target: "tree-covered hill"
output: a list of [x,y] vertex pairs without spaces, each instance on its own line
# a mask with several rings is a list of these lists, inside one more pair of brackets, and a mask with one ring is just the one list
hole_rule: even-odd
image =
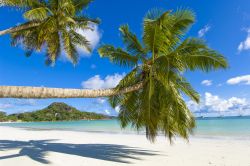
[[0,117],[0,121],[24,121],[28,122],[33,121],[62,121],[81,120],[89,120],[104,119],[108,119],[113,118],[105,115],[89,112],[84,112],[80,111],[75,108],[64,103],[55,102],[50,105],[44,109],[32,112],[28,112],[15,114],[11,114],[7,116],[6,114],[2,113]]

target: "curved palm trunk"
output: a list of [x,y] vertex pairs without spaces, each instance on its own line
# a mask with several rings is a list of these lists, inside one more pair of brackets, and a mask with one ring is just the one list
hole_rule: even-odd
[[33,23],[29,24],[23,24],[18,26],[12,27],[8,29],[0,31],[0,36],[11,33],[18,31],[27,29],[38,26],[40,23]]
[[38,87],[34,87],[14,86],[0,86],[0,98],[35,98],[39,99],[50,98],[88,98],[107,97],[112,96],[114,95],[127,93],[141,89],[143,87],[143,83],[140,83],[130,87],[128,87],[118,91],[114,89],[93,90],[75,89],[52,88]]

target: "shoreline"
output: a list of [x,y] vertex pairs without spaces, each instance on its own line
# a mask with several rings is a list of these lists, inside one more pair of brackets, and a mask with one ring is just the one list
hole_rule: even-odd
[[155,165],[164,166],[168,165],[173,166],[204,166],[219,165],[234,166],[238,165],[243,166],[248,166],[250,163],[249,159],[250,153],[250,140],[218,139],[196,138],[190,138],[189,142],[181,139],[177,138],[172,145],[163,137],[158,137],[154,145],[147,140],[144,135],[98,133],[82,132],[60,130],[48,130],[42,131],[26,130],[12,127],[0,126],[0,132],[3,133],[0,137],[0,165],[24,165],[35,166],[40,165],[67,166],[73,163],[74,166],[87,165],[107,166],[128,165],[126,164],[148,166]]
[[[96,134],[113,135],[136,136],[145,137],[146,139],[145,133],[129,132],[122,132],[122,129],[121,132],[115,132],[97,131],[83,131],[79,130],[61,129],[55,129],[57,128],[50,129],[46,129],[40,128],[42,129],[37,128],[25,127],[19,127],[5,126],[1,126],[0,124],[0,132],[2,129],[7,130],[28,131],[39,132],[39,131],[46,132],[64,132],[88,134]],[[250,141],[250,137],[242,136],[227,136],[229,135],[223,136],[219,136],[201,135],[190,135],[189,140],[203,139],[204,140],[223,140],[242,141]],[[158,135],[157,138],[164,139],[166,139],[166,141],[168,141],[167,138],[163,135]],[[179,137],[175,137],[174,139],[186,141],[184,139]],[[1,136],[0,139],[1,141]],[[189,142],[188,140],[187,142]]]
[[0,122],[0,124],[3,123],[29,123],[44,122],[52,122],[50,123],[57,122],[68,122],[83,121],[99,121],[114,120],[112,119],[81,119],[79,120],[69,120],[55,121],[4,121]]
[[[110,131],[86,130],[67,128],[45,128],[33,127],[15,126],[10,126],[6,125],[6,126],[3,125],[1,126],[1,122],[0,124],[0,128],[2,127],[11,128],[23,130],[32,131],[63,131],[67,132],[68,131],[73,132],[89,134],[88,133],[106,134],[115,135],[119,134],[124,135],[135,135],[144,136],[145,138],[145,134],[143,131],[137,132],[137,131],[132,129],[132,130],[121,129],[118,131]],[[191,134],[189,138],[192,139],[204,139],[223,140],[240,140],[250,140],[250,134],[248,135],[234,135],[236,134],[229,135],[216,135],[206,134],[202,134],[198,133],[200,134]],[[35,123],[33,122],[4,122],[3,124],[7,124],[26,123]],[[165,138],[164,135],[160,135],[157,137],[161,137]],[[55,121],[58,122],[65,122],[63,121]]]
[[209,166],[214,165],[239,166],[248,166],[250,163],[249,159],[250,153],[250,140],[219,139],[197,138],[190,138],[189,142],[182,139],[177,138],[172,145],[163,137],[158,137],[156,142],[153,144],[148,141],[144,135],[97,133],[56,130],[37,131],[8,127],[4,126],[0,126],[0,132],[3,133],[0,137],[0,165],[27,165],[32,166],[47,165],[57,166],[55,165],[65,166],[72,165],[76,166],[87,165],[104,166],[135,165],[150,166],[154,165],[165,166]]

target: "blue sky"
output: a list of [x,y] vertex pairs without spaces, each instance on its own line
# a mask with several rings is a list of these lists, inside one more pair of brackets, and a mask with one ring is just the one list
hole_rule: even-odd
[[[95,48],[104,43],[122,47],[118,29],[121,24],[128,24],[133,32],[135,32],[140,38],[142,30],[142,21],[143,17],[147,11],[153,8],[159,8],[167,10],[181,8],[188,8],[194,11],[197,17],[196,22],[187,34],[188,36],[204,38],[209,46],[224,54],[230,64],[230,68],[226,70],[222,70],[210,73],[192,72],[194,73],[184,73],[194,87],[202,95],[202,101],[200,105],[195,104],[186,99],[191,110],[197,115],[205,115],[209,116],[218,115],[246,115],[250,114],[250,10],[250,4],[249,0],[226,1],[208,0],[199,1],[195,0],[125,0],[111,0],[107,1],[99,0],[95,0],[89,7],[86,12],[92,17],[99,17],[103,22],[97,27],[94,32],[84,32]],[[81,59],[78,65],[74,66],[63,58],[57,62],[54,67],[49,67],[44,64],[44,60],[45,56],[41,53],[34,54],[28,58],[24,56],[24,51],[20,48],[10,46],[10,40],[8,35],[0,37],[0,85],[37,86],[68,88],[107,88],[115,85],[129,69],[119,67],[110,63],[108,59],[101,59],[95,49],[92,54],[87,54],[81,51]],[[55,101],[62,101],[76,107],[81,110],[92,111],[114,115],[117,114],[117,110],[111,109],[106,100],[102,99],[62,99],[36,100],[30,99],[26,100],[16,99],[0,99],[0,110],[9,113],[31,111],[43,108]],[[22,13],[15,10],[0,7],[0,29],[2,30],[25,21],[22,18]]]

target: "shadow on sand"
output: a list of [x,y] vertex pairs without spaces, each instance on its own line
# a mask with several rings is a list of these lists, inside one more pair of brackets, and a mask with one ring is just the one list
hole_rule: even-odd
[[57,143],[53,142],[54,140],[38,140],[22,141],[18,141],[0,140],[0,151],[5,151],[13,149],[21,149],[18,154],[16,154],[5,156],[0,156],[0,160],[17,157],[26,156],[38,162],[48,164],[51,162],[45,158],[48,152],[55,152],[73,155],[91,158],[109,161],[124,163],[132,163],[126,160],[129,159],[140,160],[140,156],[157,155],[157,151],[150,151],[132,147],[122,145],[110,144],[79,144]]

